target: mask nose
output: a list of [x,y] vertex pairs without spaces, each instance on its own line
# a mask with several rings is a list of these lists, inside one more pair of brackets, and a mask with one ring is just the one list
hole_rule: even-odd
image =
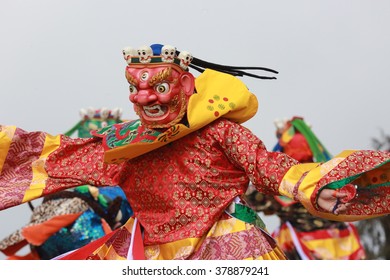
[[156,101],[157,100],[157,96],[154,94],[153,94],[151,90],[139,90],[137,94],[134,99],[135,99],[136,102],[141,105],[147,105]]

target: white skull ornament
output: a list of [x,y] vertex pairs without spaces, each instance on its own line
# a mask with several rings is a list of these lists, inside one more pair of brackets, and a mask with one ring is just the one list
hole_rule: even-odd
[[176,52],[176,48],[174,46],[168,45],[164,45],[161,50],[161,58],[163,62],[170,63],[174,62],[174,60]]
[[96,110],[92,107],[88,107],[86,113],[88,114],[86,115],[89,119],[93,119],[95,115]]
[[102,109],[101,107],[100,114],[101,119],[106,120],[109,118],[110,114],[110,110],[104,107]]
[[131,58],[138,55],[137,50],[131,47],[124,47],[122,51],[124,59],[125,59],[128,64],[132,63],[131,62]]
[[187,70],[188,67],[191,62],[192,62],[193,58],[192,54],[186,51],[181,51],[178,57],[180,60],[180,66],[183,70]]
[[287,119],[285,118],[281,119],[276,119],[274,120],[274,124],[277,130],[283,130],[285,127],[287,123]]
[[81,108],[79,112],[81,118],[83,119],[87,119],[88,117],[87,109],[83,108]]
[[137,50],[139,58],[141,63],[150,63],[151,60],[153,55],[153,51],[151,47],[149,46],[142,46]]
[[122,109],[120,108],[114,108],[111,112],[113,116],[114,119],[120,119],[122,115]]

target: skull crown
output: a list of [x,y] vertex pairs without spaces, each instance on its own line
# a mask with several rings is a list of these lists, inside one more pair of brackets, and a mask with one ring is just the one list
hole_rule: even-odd
[[188,70],[188,67],[193,60],[193,56],[189,52],[185,51],[178,52],[175,46],[167,45],[155,44],[150,46],[142,46],[137,49],[130,47],[126,47],[122,49],[123,56],[126,61],[128,65],[137,64],[163,63],[174,63],[180,66],[184,71]]

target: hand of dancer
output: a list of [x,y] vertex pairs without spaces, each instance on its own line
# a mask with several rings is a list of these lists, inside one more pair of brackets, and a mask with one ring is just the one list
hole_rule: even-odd
[[320,191],[319,196],[317,202],[318,206],[324,210],[325,211],[331,213],[335,215],[343,214],[346,212],[349,205],[348,200],[345,199],[348,197],[348,194],[344,192],[337,191],[332,189],[324,189]]

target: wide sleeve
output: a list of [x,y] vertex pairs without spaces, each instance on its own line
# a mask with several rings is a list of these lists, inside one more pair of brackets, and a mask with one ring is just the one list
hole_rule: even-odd
[[[227,120],[219,121],[214,129],[220,143],[229,159],[235,164],[244,170],[254,187],[263,194],[283,195],[301,203],[313,215],[332,220],[345,221],[355,221],[390,214],[390,152],[363,150],[347,150],[325,162],[319,163],[300,163],[284,153],[267,151],[263,143],[251,131],[240,125],[231,122]],[[351,201],[347,213],[343,215],[335,215],[321,209],[317,203],[318,197],[322,189],[326,188],[336,190],[340,190],[349,183],[357,187],[357,194]]]
[[63,135],[54,136],[43,132],[27,132],[14,126],[0,126],[0,210],[15,206],[52,193],[77,186],[86,184],[98,186],[117,185],[121,165],[107,164],[103,162],[104,151],[99,138],[79,138],[73,139]]
[[222,148],[224,152],[231,162],[244,171],[256,190],[264,194],[275,195],[279,195],[279,186],[282,179],[291,166],[298,164],[296,160],[283,153],[277,152],[272,152],[268,151],[262,141],[249,130],[243,126],[230,121],[222,119],[215,123],[212,127],[212,133]]
[[[345,150],[328,161],[321,163],[301,164],[291,167],[283,178],[280,185],[280,193],[301,202],[310,213],[317,216],[331,220],[346,221],[355,221],[390,214],[390,153],[386,152],[365,150]],[[318,206],[317,202],[319,193],[324,189],[332,189],[336,191],[344,190],[346,185],[351,185],[355,187],[356,195],[352,194],[347,213],[342,215],[334,215],[324,211]]]

